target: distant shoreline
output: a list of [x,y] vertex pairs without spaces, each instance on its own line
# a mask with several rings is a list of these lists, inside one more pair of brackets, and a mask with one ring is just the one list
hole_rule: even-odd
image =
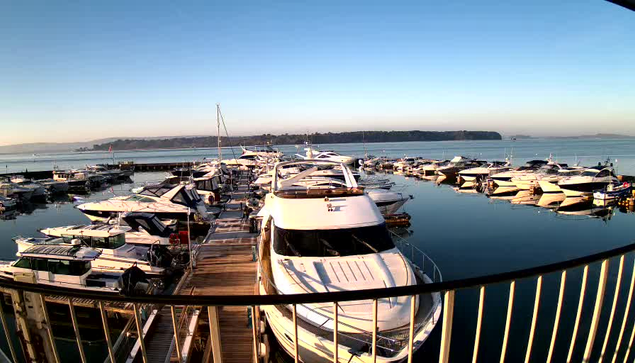
[[[465,130],[453,131],[428,131],[412,130],[410,131],[360,131],[335,133],[293,134],[272,135],[268,134],[249,136],[243,136],[221,137],[222,144],[231,146],[244,145],[262,145],[266,144],[279,145],[301,145],[308,141],[315,144],[370,143],[419,141],[452,141],[475,140],[502,140],[501,134],[493,131],[469,131]],[[105,151],[110,149],[115,150],[170,149],[181,149],[215,147],[218,139],[214,136],[203,136],[201,137],[182,137],[159,139],[122,139],[95,145],[91,148],[85,147],[75,151]]]

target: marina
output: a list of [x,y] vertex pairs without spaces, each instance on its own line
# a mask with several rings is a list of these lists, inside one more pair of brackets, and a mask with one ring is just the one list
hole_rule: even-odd
[[[33,236],[40,230],[54,236],[41,241],[62,245],[61,237],[71,234],[66,241],[72,249],[75,237],[90,247],[99,230],[108,231],[108,236],[125,235],[126,243],[164,243],[172,250],[176,245],[182,253],[191,254],[192,258],[172,257],[182,263],[183,272],[158,285],[140,295],[126,293],[115,298],[102,295],[71,298],[73,309],[103,310],[114,325],[122,327],[118,335],[98,349],[87,349],[92,358],[101,359],[112,354],[119,361],[197,361],[234,362],[257,361],[293,361],[296,353],[302,361],[391,361],[389,351],[393,350],[397,361],[410,357],[417,361],[465,361],[470,352],[454,352],[451,357],[444,346],[451,335],[452,342],[471,341],[469,329],[455,329],[461,326],[477,326],[485,335],[477,345],[483,345],[479,360],[488,361],[498,354],[486,347],[501,344],[496,336],[502,331],[510,346],[502,351],[506,361],[516,361],[520,354],[517,348],[525,345],[515,336],[526,334],[519,326],[539,325],[551,333],[547,317],[543,315],[530,324],[518,323],[519,316],[531,316],[532,305],[523,302],[521,296],[530,295],[536,287],[521,281],[513,280],[511,290],[506,291],[499,286],[488,287],[488,299],[509,303],[507,316],[490,312],[488,318],[478,324],[467,310],[449,310],[458,298],[468,308],[481,314],[485,302],[469,290],[452,292],[443,289],[431,290],[436,309],[430,324],[418,323],[408,329],[408,321],[419,315],[416,311],[408,318],[414,290],[426,297],[426,288],[411,289],[402,300],[373,300],[366,291],[382,291],[378,296],[396,289],[408,289],[400,283],[391,287],[368,285],[361,290],[331,286],[334,275],[327,278],[319,267],[317,276],[302,272],[312,279],[320,279],[329,292],[350,293],[371,302],[363,316],[373,320],[373,311],[379,312],[378,322],[392,304],[403,305],[404,323],[401,341],[386,337],[386,326],[378,325],[378,332],[366,326],[358,338],[351,330],[344,311],[319,323],[311,322],[314,306],[325,305],[311,305],[311,297],[326,293],[317,285],[310,285],[306,300],[289,311],[289,305],[260,305],[261,298],[280,296],[273,276],[280,279],[279,273],[263,264],[270,259],[271,253],[266,251],[266,217],[261,208],[268,195],[278,194],[296,204],[291,215],[300,213],[302,206],[312,200],[318,204],[308,209],[313,217],[299,218],[305,222],[316,217],[316,211],[327,207],[326,214],[336,213],[345,198],[356,198],[357,182],[361,186],[360,191],[392,229],[391,238],[400,252],[432,286],[444,286],[445,281],[460,283],[476,276],[495,276],[500,273],[559,263],[587,255],[592,256],[615,247],[622,252],[619,241],[627,242],[633,215],[630,211],[628,190],[609,201],[600,189],[587,200],[562,207],[567,197],[556,197],[552,203],[545,202],[545,197],[552,198],[555,193],[545,192],[535,185],[518,187],[513,193],[500,197],[488,190],[488,177],[511,170],[513,165],[467,162],[450,172],[429,173],[426,165],[442,165],[443,161],[433,162],[417,157],[386,159],[370,167],[364,160],[355,162],[363,166],[348,175],[341,158],[334,162],[301,158],[297,161],[280,164],[280,171],[271,173],[277,161],[262,155],[246,164],[237,158],[227,160],[227,166],[211,159],[187,165],[181,164],[170,171],[180,179],[176,181],[162,172],[146,172],[136,171],[130,175],[134,182],[107,183],[84,194],[72,194],[66,198],[49,199],[43,211],[55,206],[48,215],[55,220],[55,224],[33,226],[30,233],[19,232],[26,236]],[[85,204],[99,205],[105,200],[128,200],[130,195],[160,197],[180,194],[179,190],[184,190],[180,203],[196,202],[190,206],[190,217],[176,218],[174,213],[161,216],[156,212],[174,210],[172,206],[155,205],[138,210],[132,209],[112,221],[116,224],[91,225],[82,214]],[[316,325],[323,325],[336,318],[339,326],[338,338],[334,338],[332,325],[317,335],[321,341],[331,333],[330,344],[353,344],[338,353],[339,358],[334,357],[332,347],[315,356],[306,345]],[[494,221],[500,226],[521,221],[529,225],[540,225],[539,240],[527,235],[516,235],[508,246],[499,245],[502,237],[514,232],[512,228],[483,228]],[[539,277],[544,297],[551,300],[542,302],[541,309],[556,309],[557,281],[550,276]],[[65,295],[47,293],[43,302],[53,311],[70,303]],[[591,280],[591,273],[608,274],[606,266],[599,272],[593,264],[582,276],[576,271],[571,270],[568,284],[580,283],[580,278]],[[631,273],[632,256],[624,255],[619,262],[619,270],[611,263],[611,276]],[[462,228],[454,231],[449,240],[446,229],[429,227],[446,223],[449,215],[462,221]],[[13,218],[2,223],[12,223],[19,228],[22,219],[35,217],[16,207]],[[611,308],[629,319],[623,291]],[[569,331],[576,311],[562,310],[562,330]],[[538,356],[549,350],[546,337],[537,336],[534,340]],[[78,360],[88,353],[54,343],[48,349],[63,349],[66,354],[79,354]],[[504,258],[491,252],[500,247],[514,249],[516,258]],[[584,326],[575,329],[595,329],[587,306],[582,316]],[[606,279],[604,290],[627,284],[626,277],[621,280]],[[577,241],[578,253],[572,253],[569,244],[553,245],[550,241]],[[516,328],[510,330],[511,314],[514,294],[520,299],[514,309]],[[17,239],[25,252],[35,239]],[[298,333],[299,344],[294,347],[285,341]],[[182,296],[202,303],[173,303]],[[353,297],[340,300],[333,306],[347,310],[347,300]],[[583,334],[572,339],[588,346],[587,335]],[[455,331],[447,331],[448,319],[454,319]],[[25,348],[16,345],[20,338],[14,335],[12,340],[17,352]],[[82,341],[77,330],[67,338]],[[382,207],[386,200],[396,204],[390,208]],[[287,269],[302,269],[301,265],[287,265]],[[620,175],[621,183],[628,183],[629,177]],[[220,301],[226,302],[208,305],[201,301]],[[464,252],[457,254],[452,246],[459,246]],[[332,245],[328,249],[319,253],[333,254]],[[340,265],[348,257],[331,257],[339,260]],[[408,335],[415,337],[416,344],[408,341]],[[546,246],[550,246],[548,255],[541,252]],[[143,340],[138,339],[137,331],[143,331]],[[556,348],[556,357],[566,353]],[[575,357],[588,352],[574,351]],[[5,311],[11,311],[11,304],[5,306]],[[370,349],[377,344],[382,350]],[[2,288],[10,295],[11,288]],[[474,170],[470,175],[462,170]],[[327,303],[325,311],[332,311]],[[176,163],[166,163],[173,168]]]

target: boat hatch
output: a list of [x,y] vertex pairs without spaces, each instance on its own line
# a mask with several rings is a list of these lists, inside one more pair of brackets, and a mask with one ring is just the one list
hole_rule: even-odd
[[153,185],[151,186],[146,186],[139,194],[143,195],[156,197],[160,197],[173,189],[173,187],[169,185]]

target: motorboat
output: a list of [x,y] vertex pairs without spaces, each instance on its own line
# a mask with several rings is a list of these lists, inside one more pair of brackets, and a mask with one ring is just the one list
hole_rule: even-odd
[[246,156],[253,155],[258,157],[271,158],[282,158],[284,154],[278,150],[273,148],[269,145],[244,146],[241,145],[242,152],[242,156]]
[[36,182],[44,187],[49,195],[65,194],[70,190],[69,183],[65,181],[55,180],[51,178],[47,179],[36,180]]
[[459,183],[461,188],[475,188],[479,182],[486,180],[491,175],[497,174],[511,169],[512,167],[510,161],[492,161],[484,165],[473,168],[464,169],[458,172],[459,178]]
[[416,172],[420,178],[429,180],[433,180],[438,178],[440,174],[437,174],[437,169],[445,165],[450,161],[447,160],[431,160],[430,162],[424,163],[417,168]]
[[559,180],[558,185],[567,197],[592,196],[594,191],[602,190],[613,184],[620,184],[616,176],[615,176],[613,168],[609,166],[605,167],[600,166],[586,169],[579,175],[564,178]]
[[138,212],[151,213],[162,219],[176,219],[184,222],[190,218],[195,219],[208,220],[210,217],[204,203],[192,185],[184,185],[180,184],[175,186],[160,184],[146,187],[139,193],[126,196],[116,197],[102,201],[85,203],[77,206],[87,217],[93,221],[103,221],[115,217],[120,213],[127,212]]
[[88,172],[84,171],[70,170],[53,170],[53,180],[58,181],[65,182],[68,184],[70,192],[81,193],[86,193],[90,190],[91,186],[89,178]]
[[407,202],[414,198],[410,195],[406,195],[402,193],[392,191],[383,189],[367,189],[366,193],[375,203],[383,215],[386,216],[390,215],[397,214],[398,210]]
[[107,183],[112,183],[126,179],[128,176],[123,173],[120,169],[114,168],[109,168],[104,165],[101,165],[90,165],[85,168],[90,172],[103,177]]
[[125,232],[124,240],[126,244],[133,245],[148,246],[152,245],[169,246],[174,243],[171,240],[176,239],[176,229],[174,224],[166,224],[159,219],[156,215],[150,213],[128,212],[106,222],[84,225],[86,224],[64,226],[40,229],[39,232],[47,236],[54,237],[70,237],[77,238],[87,235],[97,235],[102,236],[119,235],[121,231]]
[[[107,273],[92,271],[92,262],[100,256],[101,252],[92,248],[75,245],[71,246],[61,245],[36,245],[16,254],[20,257],[14,262],[0,262],[0,278],[13,280],[19,277],[23,281],[26,276],[33,275],[33,283],[60,287],[71,288],[93,291],[118,292],[126,288],[125,281],[121,279],[123,273]],[[140,284],[148,284],[142,273],[141,278],[129,281],[132,286],[136,287]]]
[[608,184],[604,189],[595,191],[593,194],[594,201],[598,201],[606,203],[612,201],[628,196],[632,191],[632,185],[626,182],[620,185],[616,184]]
[[47,192],[45,188],[41,185],[32,181],[32,180],[24,178],[22,175],[16,175],[11,177],[10,181],[21,188],[28,189],[32,191],[31,195],[30,200],[37,201],[45,201],[47,196]]
[[[431,283],[432,279],[412,264],[396,246],[381,214],[372,199],[359,188],[349,169],[343,165],[346,183],[344,187],[323,189],[299,188],[293,184],[304,176],[294,176],[295,180],[282,180],[275,171],[271,191],[266,197],[264,205],[259,213],[262,223],[259,245],[259,288],[261,294],[281,295],[370,289]],[[373,300],[338,302],[338,346],[334,345],[332,338],[334,329],[333,303],[297,304],[297,335],[294,331],[294,319],[290,305],[271,305],[262,307],[267,323],[283,349],[291,355],[295,350],[293,336],[297,337],[298,355],[301,362],[332,362],[335,348],[342,362],[370,362],[372,357]],[[397,297],[377,300],[378,338],[377,362],[396,362],[407,358],[411,307],[415,312],[413,350],[417,350],[430,335],[441,313],[442,303],[440,293],[429,293],[414,297]],[[291,164],[279,163],[277,169]]]
[[299,154],[295,154],[299,159],[310,160],[332,161],[333,162],[348,165],[354,164],[356,160],[354,157],[342,155],[336,152],[331,150],[327,151],[320,151],[314,148],[308,143],[307,146],[304,150],[305,150],[305,155]]
[[81,235],[58,237],[35,238],[31,237],[19,237],[13,238],[18,247],[18,254],[36,246],[84,246],[96,249],[101,252],[90,264],[94,272],[123,272],[134,265],[148,275],[157,277],[162,276],[167,272],[166,268],[171,267],[172,257],[165,246],[157,245],[136,245],[126,244],[125,236],[126,232],[120,229],[116,230],[112,229],[107,231],[96,229],[89,230],[85,229]]
[[462,169],[463,170],[478,167],[484,165],[486,161],[477,160],[460,156],[456,156],[452,159],[445,165],[438,167],[436,171],[441,177],[445,177],[447,179],[454,179]]
[[18,200],[21,202],[28,202],[31,198],[33,194],[33,190],[28,188],[24,188],[19,186],[14,183],[7,181],[0,181],[0,196],[1,196]]
[[539,160],[532,160],[528,161],[522,166],[491,175],[489,178],[495,185],[495,190],[494,188],[491,195],[503,195],[518,192],[520,189],[512,179],[516,177],[530,173],[533,173],[541,167],[548,164],[547,160]]
[[0,195],[0,212],[3,212],[15,209],[17,205],[17,203],[15,199],[7,197]]

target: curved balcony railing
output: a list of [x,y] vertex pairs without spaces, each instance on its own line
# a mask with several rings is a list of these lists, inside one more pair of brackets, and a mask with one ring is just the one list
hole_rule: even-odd
[[[141,331],[139,305],[166,305],[184,311],[184,307],[197,306],[209,307],[230,306],[288,305],[293,307],[294,314],[298,305],[322,303],[334,303],[358,300],[373,300],[401,296],[414,296],[436,292],[442,293],[444,298],[443,313],[440,335],[439,362],[448,362],[450,358],[455,297],[469,299],[468,295],[456,295],[456,291],[475,288],[479,290],[472,353],[472,362],[478,361],[481,342],[481,329],[484,319],[485,291],[494,284],[509,283],[506,310],[499,312],[505,319],[501,341],[487,341],[487,344],[496,344],[500,352],[500,362],[509,361],[508,346],[511,334],[518,334],[517,329],[511,329],[517,282],[524,279],[535,279],[535,289],[531,317],[518,316],[514,321],[514,325],[525,321],[530,333],[521,338],[527,343],[522,345],[523,352],[514,351],[514,355],[523,354],[526,362],[531,361],[534,348],[534,339],[537,335],[537,323],[543,296],[542,291],[545,275],[559,274],[559,286],[555,314],[541,319],[550,321],[548,331],[543,327],[539,335],[549,343],[536,345],[547,358],[547,362],[554,361],[555,350],[563,356],[567,353],[567,361],[628,361],[632,354],[631,348],[635,339],[635,331],[631,309],[635,280],[635,269],[630,269],[629,282],[623,281],[626,257],[632,262],[635,247],[634,243],[614,249],[570,260],[519,270],[451,281],[440,281],[440,273],[428,284],[377,289],[323,293],[283,295],[190,295],[126,296],[103,292],[91,292],[75,289],[33,284],[8,280],[0,280],[0,288],[4,291],[29,292],[38,293],[42,299],[46,295],[67,297],[73,318],[73,300],[78,299],[91,299],[97,301],[101,309],[104,302],[127,302],[133,306],[137,323],[137,331]],[[583,269],[577,304],[563,304],[568,277],[577,268]],[[575,314],[571,336],[565,337],[565,332],[559,332],[562,312],[568,309]],[[382,342],[375,328],[372,343],[373,360],[377,353],[378,343]],[[414,347],[412,339],[415,327],[412,319],[408,345],[411,353]],[[8,333],[4,313],[0,311],[7,338],[11,343],[11,337]],[[411,246],[405,241],[397,241],[404,252]],[[254,359],[259,360],[259,345],[254,343]],[[460,341],[461,354],[467,354],[465,341]],[[11,345],[13,361],[21,361]],[[599,267],[597,280],[590,275],[597,270],[589,267]],[[102,319],[104,332],[108,331],[107,321]],[[466,327],[461,325],[462,338],[465,339]],[[77,328],[78,346],[81,352],[81,339]],[[608,272],[611,263],[617,263],[617,267]],[[109,355],[114,356],[111,344],[108,344]],[[626,283],[629,287],[627,292],[620,291]],[[595,300],[587,296],[588,292],[595,295]],[[598,287],[586,288],[593,282]],[[340,361],[334,353],[332,361]],[[409,354],[408,360],[412,361],[413,354]],[[140,349],[145,354],[143,342]],[[430,266],[422,266],[430,272]]]

